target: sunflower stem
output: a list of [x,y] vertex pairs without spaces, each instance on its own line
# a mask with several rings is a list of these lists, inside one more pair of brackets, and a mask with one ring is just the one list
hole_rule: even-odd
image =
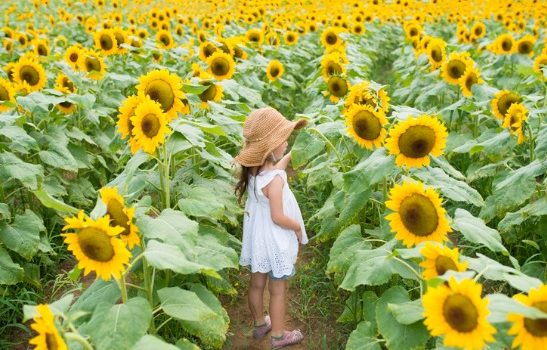
[[423,279],[421,275],[411,266],[408,263],[401,259],[395,256],[392,256],[393,259],[401,264],[405,266],[417,277],[420,289],[420,296],[424,295],[423,294]]
[[125,274],[122,274],[120,278],[118,279],[117,279],[119,287],[121,292],[122,300],[124,304],[127,303],[128,296],[127,295],[127,290],[125,282]]
[[66,333],[64,335],[67,340],[72,340],[76,341],[82,345],[84,349],[89,350],[93,350],[93,348],[89,342],[78,333],[70,332]]
[[[151,307],[154,307],[153,298],[153,292],[152,288],[153,282],[154,281],[150,279],[149,271],[150,272],[148,263],[146,259],[145,257],[143,260],[143,272],[145,289],[147,298]],[[149,329],[152,334],[156,334],[156,330],[155,326],[154,321],[155,320],[151,319]]]
[[157,331],[158,331],[166,324],[174,318],[170,317],[168,319],[163,322],[163,323],[158,326]]
[[534,139],[532,133],[532,128],[529,126],[531,125],[526,124],[526,127],[528,131],[529,143],[528,141],[529,146],[530,162],[533,162],[535,158],[534,150],[535,146],[535,144]]

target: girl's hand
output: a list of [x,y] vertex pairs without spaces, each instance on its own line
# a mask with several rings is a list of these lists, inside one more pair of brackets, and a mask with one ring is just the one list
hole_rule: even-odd
[[302,231],[303,230],[299,229],[295,231],[294,231],[297,237],[299,244],[302,244]]

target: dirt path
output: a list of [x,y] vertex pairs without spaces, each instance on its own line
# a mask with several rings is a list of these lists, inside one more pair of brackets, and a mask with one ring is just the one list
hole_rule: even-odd
[[[247,269],[241,268],[239,272],[240,284],[238,288],[238,294],[236,299],[230,302],[223,303],[230,317],[230,326],[227,335],[227,340],[222,350],[270,350],[270,332],[260,341],[255,341],[252,335],[253,325],[252,317],[247,302],[247,290],[250,278],[250,273]],[[305,321],[297,318],[291,311],[298,307],[297,304],[299,300],[297,293],[296,287],[293,282],[294,276],[289,282],[289,286],[287,300],[287,312],[285,326],[285,330],[292,330],[298,328],[303,332],[305,337],[303,341],[299,344],[286,347],[289,350],[301,350],[308,349],[308,338],[305,332],[307,328]],[[266,314],[269,314],[268,310],[269,306],[269,298],[268,285],[266,285],[264,293],[264,309]],[[296,274],[300,273],[299,268],[306,258],[300,253],[296,267]]]

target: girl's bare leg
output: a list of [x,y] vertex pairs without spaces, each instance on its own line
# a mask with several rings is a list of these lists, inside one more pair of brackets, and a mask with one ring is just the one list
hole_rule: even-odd
[[263,295],[267,279],[267,274],[265,273],[255,272],[257,273],[251,273],[251,278],[249,286],[248,297],[248,304],[254,320],[255,326],[264,324],[264,314]]
[[283,336],[284,331],[284,327],[286,308],[286,292],[288,284],[286,280],[274,280],[270,279],[269,283],[270,303],[269,311],[272,324],[272,331],[271,335],[277,337]]

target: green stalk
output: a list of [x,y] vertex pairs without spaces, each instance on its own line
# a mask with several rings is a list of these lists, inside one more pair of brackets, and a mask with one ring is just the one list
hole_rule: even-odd
[[128,298],[127,294],[127,290],[125,282],[125,274],[122,274],[120,279],[117,279],[118,284],[120,288],[122,299],[122,300],[124,304],[126,303]]
[[67,340],[72,340],[76,341],[82,345],[85,350],[93,350],[93,348],[86,339],[81,336],[80,334],[71,332],[67,332],[69,333],[65,333],[64,335]]
[[528,131],[529,143],[528,141],[529,146],[530,162],[533,162],[535,158],[534,147],[535,149],[535,142],[532,134],[532,130],[530,126],[531,125],[526,124],[526,127]]

